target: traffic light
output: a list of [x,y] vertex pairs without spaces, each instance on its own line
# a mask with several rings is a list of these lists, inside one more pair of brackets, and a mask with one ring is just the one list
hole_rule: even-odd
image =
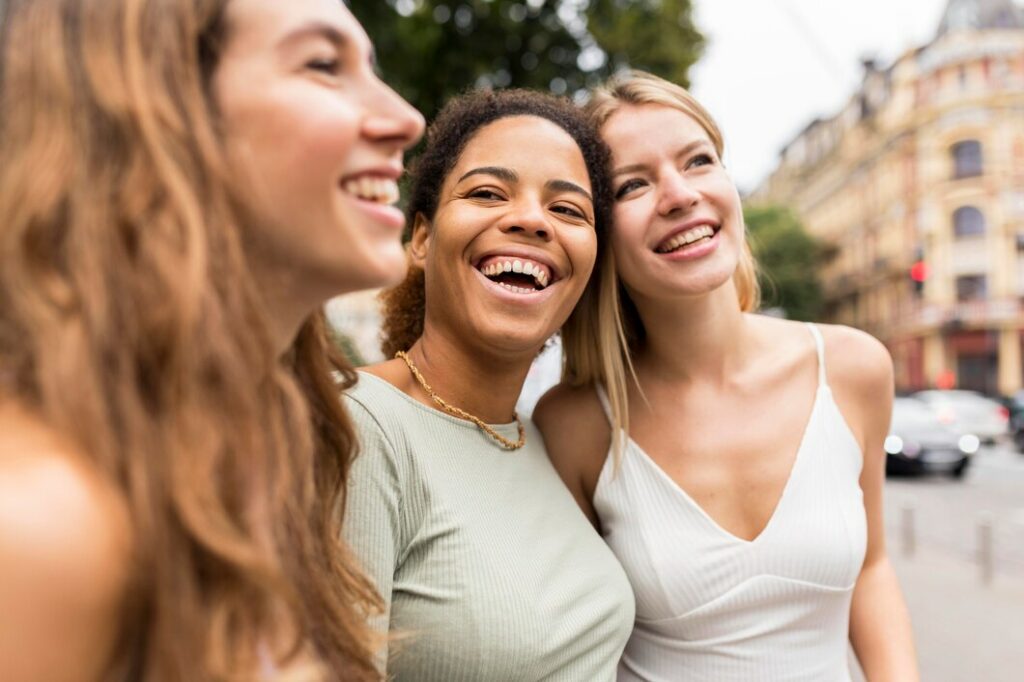
[[927,264],[923,259],[919,259],[910,266],[910,276],[913,283],[914,293],[920,296],[923,293],[924,285],[929,273]]

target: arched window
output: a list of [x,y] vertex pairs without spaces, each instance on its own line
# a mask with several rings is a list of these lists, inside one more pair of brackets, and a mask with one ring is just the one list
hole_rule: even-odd
[[967,140],[954,144],[951,148],[951,154],[953,162],[953,178],[961,178],[981,175],[983,171],[981,143],[976,140]]
[[969,237],[985,234],[985,222],[984,217],[980,210],[972,206],[966,206],[958,209],[954,212],[953,217],[954,234],[956,238]]

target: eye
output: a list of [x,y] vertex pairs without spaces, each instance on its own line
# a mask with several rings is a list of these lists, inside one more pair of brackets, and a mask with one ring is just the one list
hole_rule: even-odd
[[551,207],[552,212],[563,214],[579,220],[587,220],[586,214],[578,208],[572,205],[563,204],[559,204]]
[[696,167],[714,164],[714,159],[708,154],[699,154],[692,158],[686,167]]
[[481,199],[487,201],[495,201],[502,200],[504,197],[495,190],[488,188],[479,188],[469,191],[465,196],[470,198]]
[[330,75],[337,75],[341,70],[341,61],[336,58],[319,58],[308,61],[305,65],[308,69]]
[[645,181],[638,178],[634,178],[626,181],[619,187],[615,194],[615,199],[619,200],[623,198],[628,194],[646,185]]

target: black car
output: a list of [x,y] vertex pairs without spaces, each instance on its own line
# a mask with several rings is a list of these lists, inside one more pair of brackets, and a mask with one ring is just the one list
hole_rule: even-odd
[[918,399],[899,397],[894,399],[892,425],[884,446],[887,454],[886,473],[893,474],[947,473],[956,478],[960,478],[965,474],[973,455],[979,450],[980,440],[976,435],[958,432],[943,422],[931,407]]
[[1009,428],[1016,448],[1018,452],[1024,453],[1024,390],[1017,392],[1010,396],[1000,399],[1000,402],[1006,407],[1009,414]]

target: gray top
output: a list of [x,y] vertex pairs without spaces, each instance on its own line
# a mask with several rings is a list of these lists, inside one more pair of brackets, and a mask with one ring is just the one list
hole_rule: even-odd
[[[349,484],[345,534],[387,603],[386,623],[393,636],[387,656],[387,674],[397,680],[452,682],[563,680],[594,682],[614,680],[617,663],[634,622],[634,598],[622,568],[575,503],[546,456],[541,437],[532,423],[526,422],[526,445],[518,451],[505,451],[473,424],[427,407],[378,377],[361,372],[358,385],[348,392],[346,403],[360,436],[361,452],[354,463]],[[517,439],[515,424],[494,426],[505,437]]]

